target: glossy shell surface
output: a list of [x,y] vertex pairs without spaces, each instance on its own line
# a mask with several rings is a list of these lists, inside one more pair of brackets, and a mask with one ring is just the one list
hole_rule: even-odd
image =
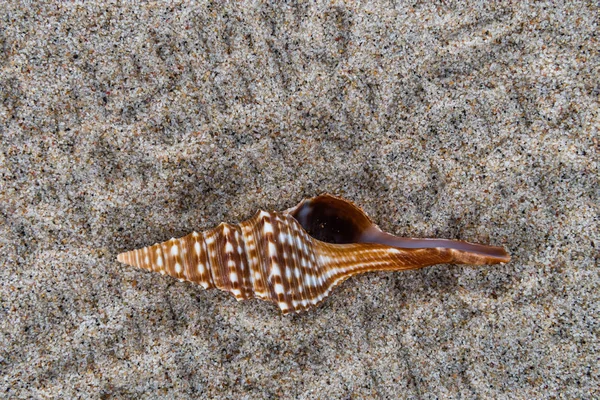
[[298,206],[282,212],[259,211],[250,219],[236,225],[222,223],[214,229],[200,233],[194,232],[186,236],[120,254],[117,260],[129,265],[172,276],[180,280],[196,283],[207,289],[216,288],[229,292],[239,300],[257,298],[275,303],[284,313],[305,311],[323,301],[334,287],[353,275],[373,271],[414,269],[441,263],[490,264],[510,261],[510,257],[502,248],[442,239],[416,239],[400,238],[381,231],[360,208],[345,200],[327,194],[302,201]]

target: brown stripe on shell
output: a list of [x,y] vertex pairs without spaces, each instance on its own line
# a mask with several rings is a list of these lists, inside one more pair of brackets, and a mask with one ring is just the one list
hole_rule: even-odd
[[278,224],[278,228],[280,233],[279,241],[281,245],[284,259],[286,263],[286,269],[284,275],[285,276],[286,290],[289,294],[289,302],[294,310],[298,309],[299,305],[299,300],[301,295],[299,291],[299,281],[294,272],[296,268],[294,261],[295,255],[295,249],[292,245],[293,235],[290,225],[287,221],[288,216],[286,214],[285,219]]
[[123,263],[172,276],[178,279],[196,283],[207,289],[215,287],[231,293],[239,300],[258,298],[277,304],[283,313],[304,311],[321,303],[335,287],[353,275],[371,271],[396,271],[419,268],[442,263],[492,264],[510,261],[510,256],[501,248],[441,239],[416,239],[400,238],[381,231],[358,207],[342,199],[326,195],[302,201],[298,206],[283,212],[257,212],[252,218],[237,225],[223,224],[203,233],[192,233],[179,239],[173,239],[147,247],[120,254],[117,259]]
[[189,281],[193,281],[198,279],[197,274],[197,270],[195,267],[195,261],[194,257],[195,253],[193,239],[193,233],[179,239],[179,243],[180,247],[184,252],[182,258],[184,266],[184,272],[185,280]]
[[268,268],[268,263],[265,256],[265,241],[266,241],[262,232],[264,225],[264,212],[261,211],[254,216],[253,220],[250,221],[251,229],[249,236],[254,242],[254,253],[253,257],[252,271],[254,278],[254,289],[256,297],[265,300],[269,300],[272,298],[271,289],[267,280]]

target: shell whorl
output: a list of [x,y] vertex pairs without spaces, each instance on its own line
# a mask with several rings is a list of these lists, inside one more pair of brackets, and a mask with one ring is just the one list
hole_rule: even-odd
[[181,238],[120,254],[118,260],[124,263],[199,284],[206,289],[215,288],[232,293],[237,300],[257,298],[276,303],[284,313],[305,310],[321,301],[328,293],[330,284],[342,271],[332,268],[324,268],[335,255],[331,252],[318,255],[318,246],[297,221],[288,214],[283,213],[259,211],[253,218],[237,225],[223,223],[211,230],[201,233],[194,232]]
[[[398,238],[379,230],[360,209],[348,202],[328,195],[323,195],[313,199],[306,200],[295,208],[281,212],[258,211],[254,217],[237,225],[222,223],[213,229],[202,233],[194,232],[186,236],[143,248],[119,254],[118,261],[137,267],[169,275],[183,281],[193,282],[207,289],[215,288],[232,293],[237,300],[257,298],[275,303],[284,313],[304,311],[319,304],[335,286],[353,275],[370,271],[414,269],[441,263],[462,263],[477,264],[505,262],[510,258],[503,249],[455,241]],[[333,233],[344,236],[326,241],[318,240],[319,234],[311,236],[307,231],[314,231],[316,226],[329,234]],[[319,206],[326,202],[327,217],[314,211],[311,207]],[[332,216],[336,217],[331,221],[323,218]],[[315,214],[308,223],[308,214]],[[352,241],[346,240],[348,235],[352,236]],[[335,225],[342,219],[341,225]]]

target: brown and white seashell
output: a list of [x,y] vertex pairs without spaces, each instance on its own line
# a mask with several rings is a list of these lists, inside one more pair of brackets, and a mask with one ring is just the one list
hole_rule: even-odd
[[366,215],[362,210],[350,202],[325,194],[301,202],[297,206],[282,212],[257,212],[254,217],[237,225],[222,223],[214,229],[201,233],[194,232],[186,236],[118,255],[118,261],[199,284],[206,289],[216,288],[232,293],[237,300],[257,298],[277,304],[284,314],[303,311],[315,306],[325,299],[334,287],[354,275],[371,271],[395,271],[419,268],[444,263],[484,265],[509,262],[510,257],[503,248],[452,240],[400,238],[382,231]]

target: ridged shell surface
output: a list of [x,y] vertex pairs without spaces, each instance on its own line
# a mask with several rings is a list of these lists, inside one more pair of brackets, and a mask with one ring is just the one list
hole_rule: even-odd
[[[296,220],[287,214],[260,211],[253,218],[238,225],[222,223],[214,229],[201,233],[194,232],[184,237],[167,241],[120,255],[119,260],[125,263],[199,284],[206,289],[215,288],[232,293],[239,300],[258,298],[276,303],[283,312],[301,311],[317,304],[326,297],[330,290],[350,272],[357,260],[349,257],[340,258],[335,249],[310,237]],[[362,257],[368,257],[366,249]],[[331,263],[335,258],[337,266]]]
[[[120,254],[117,259],[124,263],[198,284],[207,289],[215,288],[232,293],[239,300],[257,298],[277,304],[283,313],[304,311],[320,303],[336,285],[355,274],[377,270],[397,270],[418,268],[435,264],[452,262],[477,264],[499,262],[488,259],[482,259],[481,255],[459,249],[438,247],[420,248],[401,248],[379,243],[327,243],[310,236],[289,210],[285,212],[270,212],[260,211],[252,218],[237,225],[223,223],[211,230],[201,233],[194,232],[181,238]],[[329,196],[337,202],[342,200]],[[396,237],[381,232],[388,237]]]

